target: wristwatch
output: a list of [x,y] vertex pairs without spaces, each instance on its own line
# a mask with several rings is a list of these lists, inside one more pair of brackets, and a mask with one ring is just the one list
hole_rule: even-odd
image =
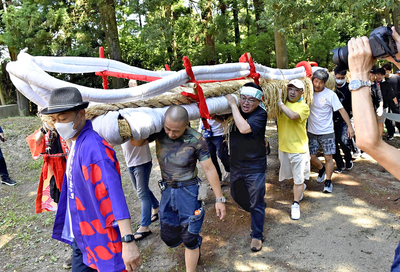
[[122,242],[129,243],[135,240],[134,235],[130,234],[126,234],[128,235],[123,236],[121,239]]
[[366,81],[355,79],[357,80],[352,80],[349,85],[350,92],[351,91],[352,91],[360,89],[360,88],[365,86],[369,87],[371,86],[371,82],[370,81]]
[[216,203],[225,203],[226,201],[226,199],[223,195],[221,198],[217,198],[215,199]]

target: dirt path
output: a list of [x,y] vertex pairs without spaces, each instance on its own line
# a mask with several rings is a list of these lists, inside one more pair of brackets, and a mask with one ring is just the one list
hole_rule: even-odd
[[[208,210],[202,231],[203,240],[201,265],[197,266],[200,271],[389,271],[395,249],[400,238],[399,209],[400,183],[372,160],[360,158],[354,161],[354,169],[333,176],[334,187],[333,194],[322,194],[323,184],[316,183],[316,173],[311,177],[301,205],[301,218],[298,222],[290,219],[290,207],[292,200],[291,184],[287,182],[278,183],[277,136],[272,125],[267,134],[273,150],[268,157],[267,178],[265,240],[262,251],[255,253],[250,252],[250,216],[236,205],[230,196],[228,187],[223,187],[224,195],[228,198],[226,219],[219,221],[215,214],[211,189],[206,204]],[[24,138],[40,126],[38,118],[10,118],[0,122],[9,140],[0,145],[5,156],[11,176],[20,183],[14,187],[0,186],[0,271],[67,271],[62,268],[62,263],[70,255],[70,249],[62,243],[52,240],[50,236],[55,213],[34,214],[34,205],[37,183],[40,173],[41,161],[33,162]],[[159,236],[158,222],[150,227],[154,234],[142,241],[137,242],[144,259],[140,271],[184,271],[184,250],[182,246],[171,250],[164,245]],[[140,204],[132,187],[123,159],[121,149],[116,147],[121,166],[125,193],[132,215],[132,225],[135,230],[140,224]],[[156,183],[160,176],[158,166],[154,157],[151,179],[151,187],[157,198],[161,198]],[[389,143],[400,147],[400,137]]]

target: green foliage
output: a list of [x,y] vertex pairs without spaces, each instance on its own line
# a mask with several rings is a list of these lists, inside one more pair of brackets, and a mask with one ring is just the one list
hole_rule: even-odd
[[[398,6],[398,0],[387,0],[378,2],[370,0],[361,1],[325,0],[308,1],[304,0],[288,1],[273,0],[255,1],[201,0],[197,1],[169,0],[115,0],[116,19],[123,61],[130,65],[153,70],[164,69],[164,65],[168,64],[172,70],[183,69],[182,56],[188,56],[193,65],[203,65],[207,63],[219,63],[236,62],[243,53],[250,52],[256,62],[272,67],[276,67],[274,31],[278,31],[285,36],[288,50],[289,67],[293,67],[301,60],[317,61],[321,66],[333,68],[330,50],[339,46],[345,46],[350,38],[354,36],[368,35],[374,28],[384,24],[388,17],[388,12]],[[105,47],[106,54],[113,50],[107,44],[98,6],[110,1],[82,1],[22,0],[8,2],[7,11],[2,13],[0,41],[16,52],[26,48],[28,53],[33,55],[68,56],[85,56],[96,57],[100,46]],[[101,88],[101,78],[94,75],[56,75],[61,79],[83,85]],[[3,84],[8,88],[3,72]],[[237,21],[239,33],[234,29]],[[256,20],[256,5],[259,12]]]

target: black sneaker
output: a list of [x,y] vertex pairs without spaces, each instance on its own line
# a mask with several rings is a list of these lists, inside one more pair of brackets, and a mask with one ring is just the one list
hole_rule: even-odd
[[7,179],[3,179],[1,182],[1,183],[9,186],[13,186],[16,185],[16,181],[13,180],[9,178]]
[[337,167],[334,171],[334,172],[339,174],[343,172],[343,168],[341,167]]
[[319,170],[319,173],[317,178],[317,182],[321,183],[322,182],[325,180],[325,176],[326,172],[325,166],[323,166],[323,168]]
[[352,169],[354,164],[353,163],[351,160],[349,163],[346,163],[346,170],[351,170]]

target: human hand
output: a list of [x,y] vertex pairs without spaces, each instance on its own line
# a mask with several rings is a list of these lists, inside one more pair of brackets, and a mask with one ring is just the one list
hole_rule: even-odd
[[127,270],[130,272],[136,271],[136,270],[139,266],[142,260],[137,246],[135,242],[133,241],[129,243],[122,242],[122,257]]
[[[394,26],[392,28],[392,36],[396,43],[398,51],[399,50],[400,50],[400,35],[397,32]],[[384,59],[387,60],[391,62],[397,66],[400,70],[400,63],[396,62],[391,56],[387,57]],[[400,59],[400,51],[399,52],[396,54],[396,58],[399,59]]]
[[376,61],[373,57],[370,47],[368,38],[364,36],[365,37],[357,38],[358,39],[352,38],[348,43],[348,47],[349,53],[348,60],[349,68],[351,75],[351,79],[358,79],[366,81],[370,80],[369,79],[369,74],[371,69]]
[[45,122],[43,122],[43,127],[46,131],[51,130],[52,130],[52,127]]
[[237,106],[237,104],[236,99],[230,94],[228,94],[224,96],[228,101],[229,106],[232,107],[233,105]]
[[383,114],[383,106],[379,106],[376,111],[377,116],[381,117]]
[[347,130],[347,134],[350,139],[352,139],[353,138],[355,134],[354,130],[352,126],[349,126]]
[[216,202],[218,203],[215,203],[216,214],[220,219],[221,220],[225,217],[226,211],[225,204],[221,202]]
[[279,89],[279,94],[277,103],[279,108],[282,104],[283,106],[282,97],[282,89]]

